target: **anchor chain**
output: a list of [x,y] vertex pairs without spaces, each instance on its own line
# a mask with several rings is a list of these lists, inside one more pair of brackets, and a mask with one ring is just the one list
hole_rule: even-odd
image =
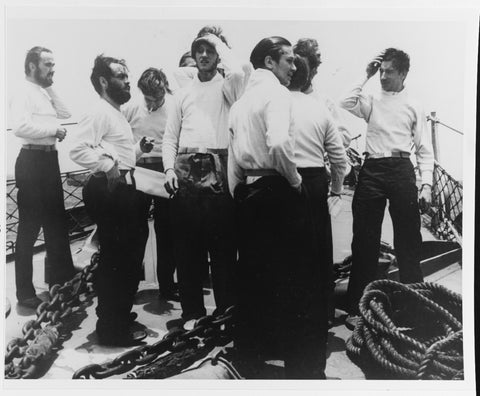
[[76,371],[72,379],[103,379],[116,375],[120,375],[132,370],[138,366],[142,366],[127,375],[126,379],[157,378],[165,378],[179,373],[201,358],[207,355],[214,347],[227,345],[232,339],[231,335],[234,307],[232,306],[223,313],[215,316],[208,315],[198,319],[191,330],[176,328],[171,330],[159,341],[150,345],[144,345],[128,351],[105,363],[88,365]]
[[80,299],[82,295],[87,296],[94,293],[91,286],[93,274],[98,265],[98,253],[93,253],[90,264],[63,285],[56,284],[51,287],[49,293],[50,301],[41,303],[36,310],[37,318],[27,321],[22,328],[23,337],[14,338],[6,345],[5,362],[5,379],[36,378],[42,362],[48,357],[62,335],[64,327],[64,320],[77,308],[83,303]]

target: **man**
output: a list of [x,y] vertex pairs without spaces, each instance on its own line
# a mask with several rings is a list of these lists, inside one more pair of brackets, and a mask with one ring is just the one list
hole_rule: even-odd
[[130,87],[128,79],[128,70],[124,61],[100,55],[95,60],[91,76],[91,82],[100,97],[91,110],[80,120],[78,138],[70,153],[71,160],[91,171],[91,175],[83,191],[84,202],[91,217],[97,223],[100,246],[100,257],[99,266],[95,274],[94,287],[98,297],[96,330],[99,342],[104,345],[121,346],[134,345],[146,337],[145,331],[131,331],[130,325],[136,316],[131,310],[140,277],[141,263],[136,247],[140,246],[140,242],[142,226],[137,197],[134,187],[126,184],[125,175],[135,164],[142,153],[151,151],[153,145],[143,138],[135,146],[131,127],[120,111],[120,106],[130,100]]
[[[137,166],[156,171],[163,172],[162,154],[161,149],[168,114],[172,99],[168,81],[162,70],[154,68],[149,68],[143,72],[138,82],[138,87],[142,93],[141,97],[130,101],[122,108],[122,112],[131,126],[135,143],[139,142],[144,136],[155,142],[155,147],[151,152],[138,159]],[[157,264],[157,277],[159,285],[159,298],[178,301],[178,294],[174,280],[175,265],[173,254],[172,239],[170,229],[170,217],[169,200],[161,197],[155,197],[137,190],[142,226],[141,246],[139,252],[141,261],[143,259],[149,232],[148,225],[148,220],[152,199],[154,203],[153,217],[156,240]]]
[[[409,97],[404,84],[410,65],[409,56],[401,50],[388,48],[367,65],[366,77],[340,104],[353,114],[366,120],[367,124],[365,160],[359,178],[352,203],[353,223],[352,257],[353,261],[348,290],[349,314],[347,326],[352,327],[356,322],[359,311],[358,304],[365,286],[375,278],[379,256],[382,223],[387,198],[389,202],[389,211],[392,219],[394,235],[394,244],[400,275],[400,281],[404,283],[422,282],[423,278],[420,264],[421,242],[419,204],[424,210],[430,205],[433,164],[432,146],[428,135],[425,115],[421,107]],[[379,96],[368,95],[363,92],[363,87],[378,70],[380,70],[380,81],[382,90]],[[422,186],[418,197],[415,173],[410,157],[412,142],[415,147],[416,158],[422,179]]]
[[349,147],[351,140],[351,136],[345,124],[343,114],[342,116],[343,109],[339,108],[337,104],[330,98],[313,87],[313,78],[318,74],[318,68],[322,62],[318,43],[316,39],[308,38],[302,38],[304,39],[299,39],[294,47],[294,53],[306,58],[310,69],[310,75],[305,85],[302,90],[305,94],[310,95],[326,106],[330,112],[337,126],[337,128],[342,138],[342,141],[345,148]]
[[19,304],[34,309],[43,301],[36,296],[32,280],[32,270],[33,248],[41,226],[43,227],[47,257],[51,269],[48,275],[50,286],[63,283],[73,277],[74,271],[70,248],[62,185],[59,167],[56,141],[62,142],[66,136],[66,129],[60,125],[58,119],[66,119],[70,117],[70,113],[52,88],[55,62],[52,52],[46,48],[37,46],[28,51],[25,61],[26,80],[22,87],[16,94],[11,103],[13,133],[22,140],[22,146],[15,165],[15,175],[18,191],[17,198],[19,214],[19,220],[16,244],[15,272],[16,282],[16,294]]
[[[296,54],[295,61],[296,70],[288,87],[292,96],[292,113],[294,121],[295,153],[295,161],[302,179],[302,186],[305,190],[307,203],[310,209],[316,258],[313,263],[314,267],[309,272],[312,277],[317,276],[316,282],[312,284],[312,289],[304,291],[311,299],[315,312],[312,317],[318,316],[317,327],[312,330],[312,345],[318,357],[318,362],[324,369],[326,364],[326,348],[328,335],[329,305],[333,306],[333,293],[334,283],[332,252],[331,220],[329,213],[329,202],[336,201],[340,205],[344,177],[347,164],[346,155],[340,135],[327,107],[301,91],[310,77],[310,72],[307,60]],[[329,183],[324,160],[326,153],[330,161],[331,187],[329,193]]]
[[[174,247],[183,319],[185,328],[193,326],[194,320],[204,316],[206,312],[203,301],[203,287],[205,252],[209,252],[216,312],[220,313],[233,304],[233,293],[231,285],[232,271],[236,262],[236,250],[234,230],[234,203],[228,192],[226,173],[228,137],[228,115],[231,106],[243,92],[244,73],[241,66],[233,63],[230,49],[215,35],[208,33],[193,40],[191,51],[198,69],[191,83],[175,93],[175,102],[168,119],[163,144],[163,161],[168,188],[176,195],[172,201],[172,214]],[[216,70],[221,57],[225,70],[225,79]]]
[[[229,186],[237,204],[239,224],[239,260],[237,322],[234,339],[235,345],[246,365],[250,369],[262,360],[279,357],[285,361],[285,378],[324,378],[321,350],[324,346],[316,335],[321,326],[320,310],[316,306],[320,292],[319,266],[314,264],[313,230],[301,177],[295,163],[293,120],[290,92],[286,89],[295,70],[294,55],[290,42],[281,37],[269,37],[260,41],[251,52],[250,60],[254,68],[243,97],[233,105],[230,116]],[[250,376],[259,377],[254,371]]]

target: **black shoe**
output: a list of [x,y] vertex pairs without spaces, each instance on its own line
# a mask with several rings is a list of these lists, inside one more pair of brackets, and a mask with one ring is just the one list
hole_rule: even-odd
[[35,309],[43,302],[41,299],[36,296],[28,298],[21,300],[19,300],[18,303],[20,305],[28,308]]
[[136,331],[130,331],[122,334],[110,335],[103,335],[98,337],[100,345],[109,346],[132,346],[141,344],[143,340],[147,337],[147,333],[141,329]]
[[179,293],[175,291],[171,291],[165,292],[159,291],[159,299],[162,300],[173,301],[180,302],[180,298]]

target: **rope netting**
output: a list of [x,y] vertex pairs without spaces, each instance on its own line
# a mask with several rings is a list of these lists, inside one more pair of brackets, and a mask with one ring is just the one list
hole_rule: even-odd
[[458,242],[461,246],[462,230],[463,196],[463,187],[461,183],[453,178],[438,162],[435,162],[433,175],[432,198],[432,207],[428,214],[424,214],[424,225],[439,239]]
[[[87,232],[86,228],[93,224],[84,210],[84,205],[82,195],[82,188],[89,171],[75,171],[69,172],[61,173],[62,186],[64,194],[64,201],[67,217],[70,238],[83,235]],[[7,179],[6,198],[6,251],[7,255],[15,252],[15,243],[19,219],[18,215],[17,196],[17,189],[15,179]],[[37,237],[36,246],[41,247],[44,243],[43,229]]]

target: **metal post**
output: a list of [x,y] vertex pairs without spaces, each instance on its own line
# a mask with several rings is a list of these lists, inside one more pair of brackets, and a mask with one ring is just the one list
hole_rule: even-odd
[[439,142],[437,130],[436,113],[437,112],[431,112],[430,114],[431,116],[431,120],[430,118],[431,124],[431,129],[432,143],[435,161],[440,162],[439,159],[440,155],[439,146]]

